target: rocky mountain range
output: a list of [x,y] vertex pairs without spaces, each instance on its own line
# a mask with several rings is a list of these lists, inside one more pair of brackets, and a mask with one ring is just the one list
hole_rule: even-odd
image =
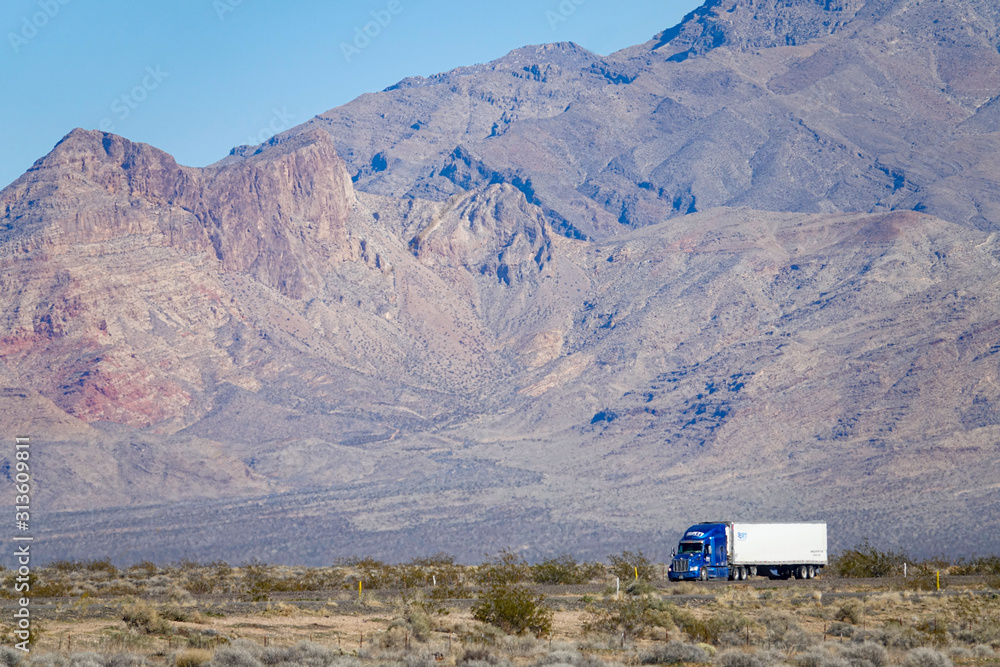
[[[1000,262],[997,145],[1000,134],[1000,9],[984,0],[709,0],[680,23],[640,45],[603,57],[569,43],[524,47],[494,62],[398,82],[204,168],[183,167],[161,150],[106,133],[76,129],[0,195],[0,418],[5,433],[33,436],[39,535],[48,557],[189,558],[325,563],[342,554],[371,554],[396,560],[443,550],[469,561],[508,546],[535,558],[567,551],[584,558],[637,548],[664,559],[684,526],[703,520],[827,520],[834,550],[868,540],[918,555],[1000,553]],[[13,449],[0,455],[10,476]]]

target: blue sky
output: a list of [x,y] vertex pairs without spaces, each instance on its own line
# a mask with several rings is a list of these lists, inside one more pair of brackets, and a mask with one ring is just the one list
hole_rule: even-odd
[[[258,142],[362,94],[382,89],[407,76],[432,74],[460,66],[490,61],[522,45],[571,40],[601,55],[645,41],[702,3],[697,0],[518,0],[472,3],[443,0],[364,0],[324,2],[245,0],[183,0],[131,2],[104,0],[6,0],[0,14],[0,86],[4,99],[0,107],[0,188],[14,180],[73,128],[103,129],[165,149],[184,165],[203,166],[224,157],[234,145]],[[357,34],[366,27],[371,37]]]

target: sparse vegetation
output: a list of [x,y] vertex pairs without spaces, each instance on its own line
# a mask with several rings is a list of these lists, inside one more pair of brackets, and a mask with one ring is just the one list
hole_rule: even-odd
[[496,581],[483,591],[472,608],[472,616],[477,620],[497,626],[509,634],[520,634],[530,629],[536,636],[548,633],[551,629],[553,614],[552,610],[543,605],[544,596],[534,593],[524,585],[508,581]]
[[172,633],[173,628],[167,620],[161,617],[157,610],[146,601],[138,601],[124,607],[122,611],[122,619],[129,628],[137,632],[147,634],[160,634],[164,635]]
[[[996,559],[981,558],[952,565],[938,561],[910,564],[908,577],[853,583],[850,578],[810,582],[679,584],[641,578],[657,571],[639,552],[623,552],[604,563],[579,563],[569,554],[531,564],[514,551],[503,551],[479,566],[464,566],[443,555],[393,565],[371,558],[342,560],[323,568],[276,566],[254,560],[242,564],[178,562],[160,566],[146,561],[123,569],[105,560],[54,563],[37,569],[32,584],[40,591],[67,591],[79,601],[60,607],[42,635],[32,636],[41,648],[19,664],[15,653],[0,655],[1,667],[126,667],[145,664],[181,667],[425,667],[442,663],[474,667],[610,667],[615,664],[698,664],[809,667],[933,667],[995,664],[1000,642],[1000,597],[984,588]],[[632,567],[631,581],[616,595],[607,585],[608,569]],[[940,571],[947,595],[917,584]],[[869,564],[893,560],[866,547],[857,550]],[[88,632],[76,624],[83,618],[104,619]],[[2,631],[5,643],[13,638],[9,624]],[[476,597],[471,607],[454,599]],[[358,600],[357,582],[364,583],[364,596]]]
[[657,577],[654,565],[641,551],[624,551],[619,555],[609,555],[610,569],[611,575],[620,578],[621,582],[626,583],[637,579],[641,581],[651,582]]
[[537,584],[562,585],[574,585],[584,584],[603,576],[606,570],[603,564],[595,562],[577,563],[574,557],[569,554],[565,554],[556,558],[552,558],[530,566],[531,579]]
[[889,550],[881,551],[866,541],[864,543],[833,558],[830,564],[830,570],[840,577],[867,578],[873,578],[884,577],[902,574],[903,564],[910,561],[903,552],[896,552]]

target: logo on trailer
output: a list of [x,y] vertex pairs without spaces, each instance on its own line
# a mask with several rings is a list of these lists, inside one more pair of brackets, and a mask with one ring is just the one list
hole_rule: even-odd
[[740,541],[744,541],[748,539],[748,533],[744,532],[738,532],[737,535],[737,539]]

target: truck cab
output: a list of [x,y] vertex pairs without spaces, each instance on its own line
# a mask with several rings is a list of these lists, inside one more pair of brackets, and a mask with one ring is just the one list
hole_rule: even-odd
[[727,524],[719,523],[692,525],[683,535],[669,569],[668,578],[672,581],[717,578],[729,578],[729,552]]

